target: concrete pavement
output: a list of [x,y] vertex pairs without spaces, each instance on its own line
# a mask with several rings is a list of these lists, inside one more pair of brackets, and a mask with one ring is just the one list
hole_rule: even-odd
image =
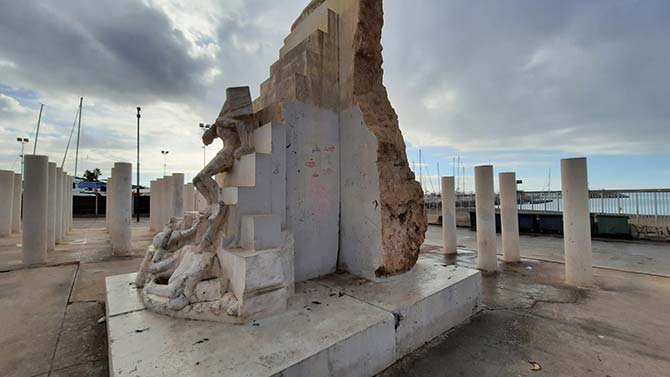
[[[522,263],[503,266],[500,274],[483,278],[483,302],[485,309],[468,324],[440,336],[383,372],[381,376],[646,376],[666,375],[670,367],[670,333],[667,326],[670,319],[670,248],[670,244],[639,242],[594,241],[594,260],[596,264],[623,271],[595,269],[595,288],[581,291],[565,286],[562,263],[524,258]],[[107,350],[106,323],[97,321],[104,316],[104,277],[135,271],[151,238],[146,220],[133,227],[133,254],[129,257],[112,257],[104,220],[76,220],[74,230],[41,267],[26,268],[21,265],[17,238],[0,238],[0,278],[0,349],[10,351],[0,353],[0,372],[4,376],[107,376]],[[430,227],[422,252],[437,264],[457,264],[470,267],[476,266],[474,232],[459,228],[459,256],[450,257],[440,253],[440,227]],[[562,238],[549,236],[521,236],[522,256],[550,260],[561,260]],[[532,371],[530,361],[537,362],[543,370]]]

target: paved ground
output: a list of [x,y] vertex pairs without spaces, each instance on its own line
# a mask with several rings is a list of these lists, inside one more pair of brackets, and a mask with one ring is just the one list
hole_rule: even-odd
[[[670,242],[596,239],[592,243],[594,267],[598,267],[625,271],[647,273],[661,276],[670,277]],[[551,235],[533,235],[529,234],[520,236],[521,251],[522,257],[539,259],[549,261],[563,262],[563,237]],[[472,251],[476,251],[476,233],[466,228],[457,228],[458,242],[458,247]],[[426,244],[441,246],[442,228],[438,226],[430,226],[426,235]],[[502,252],[501,247],[502,243],[500,234],[498,234],[498,253]]]
[[[383,372],[383,376],[670,376],[670,278],[670,244],[639,242],[616,242],[594,241],[594,264],[616,270],[595,269],[596,287],[582,292],[563,285],[563,264],[552,261],[561,261],[562,239],[543,236],[523,236],[522,240],[523,256],[532,258],[515,265],[501,265],[502,273],[483,278],[483,301],[485,309],[467,324],[439,337]],[[75,220],[75,229],[50,257],[47,265],[25,269],[20,262],[20,237],[0,238],[0,350],[0,376],[107,376],[106,324],[98,319],[104,318],[104,276],[136,271],[145,247],[151,238],[144,221],[133,228],[133,252],[131,257],[112,258],[103,220]],[[463,246],[458,258],[447,257],[439,253],[441,227],[430,227],[422,252],[439,262],[473,267],[476,261],[474,232],[459,228],[459,245]],[[534,373],[531,362],[536,362],[543,369]]]

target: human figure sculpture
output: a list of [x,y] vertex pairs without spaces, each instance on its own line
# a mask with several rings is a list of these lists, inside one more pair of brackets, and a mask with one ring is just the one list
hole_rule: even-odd
[[248,87],[233,87],[226,90],[227,97],[215,122],[205,132],[202,137],[203,143],[208,146],[218,137],[223,141],[224,147],[193,179],[194,186],[205,198],[209,206],[214,206],[211,212],[214,217],[218,210],[217,205],[219,201],[219,186],[213,178],[214,175],[230,171],[235,160],[246,154],[253,153],[254,149],[251,140],[251,135],[254,125],[254,115],[250,92]]
[[227,97],[215,122],[202,136],[203,143],[209,146],[218,136],[223,142],[224,146],[193,180],[194,186],[205,198],[209,206],[204,214],[188,215],[181,219],[172,218],[149,247],[136,278],[136,286],[143,289],[142,297],[147,307],[156,311],[173,315],[182,310],[189,311],[195,303],[202,310],[237,316],[238,302],[232,293],[227,291],[228,278],[222,273],[217,256],[217,248],[226,248],[236,244],[237,236],[235,231],[226,232],[226,225],[232,216],[226,203],[222,202],[219,193],[220,189],[213,175],[231,171],[235,160],[246,154],[255,152],[251,137],[254,126],[254,116],[249,88],[245,87],[227,88]]

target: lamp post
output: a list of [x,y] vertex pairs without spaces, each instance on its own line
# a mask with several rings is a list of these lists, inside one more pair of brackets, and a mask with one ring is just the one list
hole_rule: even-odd
[[[211,126],[212,125],[201,123],[199,123],[199,126],[203,133],[204,134]],[[202,146],[203,152],[203,169],[206,165],[206,145],[204,145]]]
[[24,145],[29,142],[29,139],[27,138],[19,137],[15,140],[17,140],[17,142],[21,143],[21,152],[20,156],[21,160],[21,168],[22,178],[23,180],[25,176],[24,173]]
[[164,177],[166,174],[166,158],[169,151],[165,150],[161,150],[161,154],[163,155],[164,159]]
[[139,209],[140,197],[140,120],[141,116],[140,114],[141,108],[137,106],[137,171],[137,175],[136,179],[137,183],[136,190],[136,199],[135,204],[136,216],[136,220],[139,224],[140,220],[140,213]]

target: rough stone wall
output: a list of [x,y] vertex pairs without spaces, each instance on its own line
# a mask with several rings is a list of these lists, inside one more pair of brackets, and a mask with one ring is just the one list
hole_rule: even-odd
[[378,141],[377,152],[382,214],[383,265],[377,271],[378,276],[404,272],[414,266],[418,257],[420,245],[423,243],[427,226],[427,219],[423,203],[423,192],[408,164],[403,137],[399,128],[397,116],[388,99],[387,92],[383,84],[381,33],[383,24],[382,0],[360,0],[359,5],[359,20],[354,39],[354,100],[360,107],[367,127],[374,133]]

